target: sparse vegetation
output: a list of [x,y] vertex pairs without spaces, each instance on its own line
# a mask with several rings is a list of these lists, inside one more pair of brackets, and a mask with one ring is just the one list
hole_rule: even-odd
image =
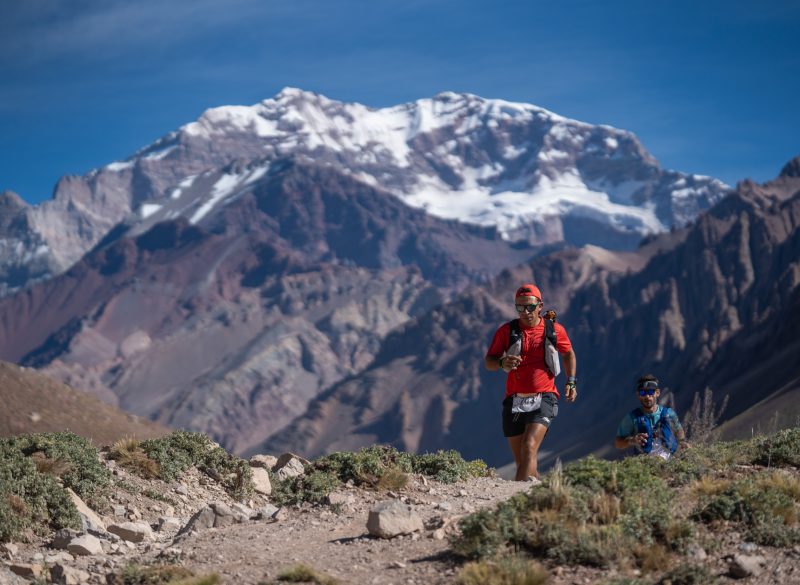
[[304,583],[313,583],[319,585],[336,585],[340,582],[334,578],[319,572],[310,567],[302,564],[298,564],[280,573],[276,580],[281,582]]
[[684,417],[684,426],[687,438],[695,444],[708,444],[714,439],[716,429],[723,413],[727,407],[729,396],[725,396],[720,405],[716,404],[712,390],[707,387],[701,400],[699,393],[695,393],[692,406]]
[[[681,558],[693,543],[710,543],[715,530],[729,531],[731,524],[747,539],[762,545],[787,547],[800,543],[800,479],[793,473],[776,469],[769,473],[762,466],[795,467],[800,453],[800,429],[791,429],[766,437],[732,443],[716,443],[687,450],[666,462],[654,457],[631,457],[615,463],[590,457],[553,470],[542,485],[500,504],[493,510],[484,510],[461,520],[461,534],[452,539],[453,549],[465,558],[491,561],[511,551],[564,564],[580,564],[599,567],[637,567],[645,574],[663,574],[659,583],[702,584],[714,582],[714,577],[705,568],[692,565]],[[737,465],[742,473],[730,473]]]
[[459,574],[457,582],[461,585],[544,585],[549,579],[549,573],[539,564],[526,558],[513,555],[501,557],[496,560],[488,560],[467,563]]
[[247,462],[229,453],[214,443],[204,434],[185,431],[176,431],[166,437],[140,442],[130,439],[119,441],[111,449],[110,456],[123,466],[145,478],[158,477],[166,481],[176,480],[191,466],[195,466],[221,484],[232,497],[240,500],[252,496],[252,472]]
[[355,452],[339,452],[324,456],[307,465],[305,475],[273,483],[273,500],[282,505],[304,502],[321,503],[329,493],[344,483],[351,482],[356,485],[382,490],[402,489],[408,479],[407,474],[414,473],[422,474],[443,482],[452,483],[472,477],[488,476],[491,472],[481,460],[466,461],[455,451],[440,451],[436,453],[419,455],[401,452],[389,446],[370,446]]
[[3,443],[31,458],[43,472],[59,478],[63,485],[72,489],[85,501],[96,508],[102,507],[104,499],[104,491],[110,482],[110,473],[100,461],[98,450],[86,439],[69,432],[22,435],[2,440]]
[[191,571],[183,567],[174,565],[158,565],[144,566],[136,564],[130,564],[123,571],[108,578],[109,585],[216,585],[221,582],[219,576],[215,574],[198,576]]
[[108,477],[98,471],[97,451],[84,440],[69,433],[48,434],[39,435],[25,435],[14,438],[0,440],[0,541],[24,539],[26,530],[43,533],[50,529],[80,528],[80,518],[69,496],[60,482],[86,497],[99,498],[108,481]]

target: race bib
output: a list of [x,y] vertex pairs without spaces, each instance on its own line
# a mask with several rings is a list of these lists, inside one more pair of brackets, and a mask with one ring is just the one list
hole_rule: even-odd
[[521,396],[516,394],[513,396],[511,412],[514,413],[523,413],[535,411],[541,407],[542,396],[541,392],[530,396]]

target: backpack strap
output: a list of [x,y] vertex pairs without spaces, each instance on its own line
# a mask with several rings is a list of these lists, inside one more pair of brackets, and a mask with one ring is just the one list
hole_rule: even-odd
[[670,422],[669,417],[670,413],[675,412],[667,406],[662,407],[659,422],[663,442],[672,454],[676,452],[678,447],[678,442]]
[[508,323],[510,330],[510,332],[508,348],[512,347],[518,339],[520,339],[522,335],[520,326],[519,319],[514,319]]
[[635,433],[647,433],[647,443],[640,449],[645,453],[650,453],[652,449],[653,437],[653,427],[650,419],[640,407],[631,412],[632,417],[633,415],[636,430]]
[[546,337],[554,347],[557,347],[557,334],[555,328],[555,321],[548,318],[544,318],[545,332]]

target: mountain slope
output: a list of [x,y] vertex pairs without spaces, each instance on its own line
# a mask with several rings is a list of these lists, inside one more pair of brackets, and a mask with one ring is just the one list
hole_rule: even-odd
[[686,229],[654,239],[630,257],[606,258],[606,265],[588,265],[586,256],[603,257],[591,249],[565,263],[568,251],[537,259],[528,270],[502,274],[488,292],[476,290],[413,320],[387,338],[371,367],[358,378],[342,382],[326,393],[309,411],[263,445],[266,450],[294,449],[311,455],[380,441],[408,449],[458,448],[468,457],[482,457],[494,465],[505,463],[509,456],[499,428],[499,406],[503,385],[501,374],[485,372],[481,361],[495,328],[510,317],[506,302],[520,281],[534,280],[544,291],[546,306],[554,301],[570,308],[561,316],[576,349],[580,382],[578,403],[562,406],[561,414],[548,435],[544,459],[551,462],[557,456],[568,460],[590,452],[608,453],[620,417],[636,404],[631,389],[638,375],[655,372],[672,392],[679,411],[685,412],[695,393],[709,386],[718,394],[732,396],[726,418],[736,417],[769,396],[798,392],[800,342],[796,333],[800,320],[800,180],[786,173],[764,186],[748,182]]
[[167,424],[208,432],[231,449],[240,450],[257,443],[302,412],[316,393],[369,364],[383,336],[409,318],[439,304],[447,290],[490,279],[505,264],[527,259],[534,251],[514,248],[493,230],[438,219],[406,206],[395,197],[327,166],[289,160],[273,164],[247,191],[195,226],[182,217],[158,223],[120,225],[80,262],[61,275],[0,301],[0,356],[31,365],[135,413]]
[[0,438],[28,433],[57,432],[68,430],[90,439],[98,446],[108,445],[126,437],[134,437],[142,440],[167,434],[168,430],[164,427],[121,411],[86,394],[49,378],[29,368],[22,368],[6,362],[0,362],[0,401],[3,405],[0,415]]

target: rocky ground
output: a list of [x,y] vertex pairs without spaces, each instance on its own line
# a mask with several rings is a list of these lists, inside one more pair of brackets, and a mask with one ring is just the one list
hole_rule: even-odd
[[[532,485],[492,477],[476,478],[454,484],[442,484],[421,475],[412,475],[405,488],[394,491],[376,491],[348,485],[329,495],[327,505],[274,506],[267,494],[258,494],[245,505],[232,501],[217,482],[193,468],[176,483],[142,479],[117,466],[114,461],[104,461],[113,473],[114,487],[102,517],[83,509],[84,531],[61,531],[53,538],[31,537],[31,542],[0,545],[0,584],[22,584],[30,581],[102,585],[131,565],[169,564],[183,566],[199,575],[218,574],[222,583],[260,584],[274,582],[282,572],[301,564],[344,583],[385,585],[454,583],[464,562],[452,553],[448,538],[458,530],[457,521],[463,516],[506,499]],[[694,561],[707,565],[722,581],[767,584],[800,583],[800,548],[774,549],[745,542],[739,534],[722,532],[691,552]],[[580,566],[564,567],[549,564],[551,585],[595,583],[657,583],[657,574],[643,576],[635,569],[620,573]],[[275,466],[275,458],[264,457],[251,462],[259,466]],[[286,474],[298,461],[283,457]],[[271,491],[267,485],[260,485],[261,492]],[[384,502],[396,502],[393,510]]]

